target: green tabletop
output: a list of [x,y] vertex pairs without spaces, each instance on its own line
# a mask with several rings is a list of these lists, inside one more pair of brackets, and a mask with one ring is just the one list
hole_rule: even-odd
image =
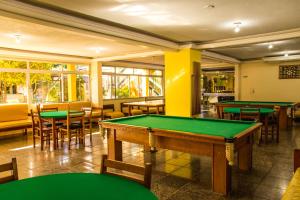
[[[224,113],[240,114],[240,112],[241,108],[234,107],[232,108],[228,107],[230,108],[224,108]],[[260,108],[259,110],[260,114],[264,115],[268,115],[274,112],[274,110],[269,108]],[[250,114],[251,112],[251,108],[247,108],[247,112],[249,111]]]
[[295,104],[292,102],[276,102],[260,101],[223,101],[219,103],[224,104],[230,104],[247,105],[262,105],[279,106],[284,106],[291,107]]
[[[41,112],[40,114],[42,118],[59,118],[59,119],[63,118],[67,118],[67,111],[48,111],[46,112]],[[73,114],[71,115],[80,115],[84,114],[83,111],[69,111]]]
[[115,119],[105,120],[103,121],[108,122],[143,127],[154,129],[170,130],[174,131],[187,132],[197,134],[203,134],[223,137],[229,139],[234,138],[238,134],[243,131],[257,124],[253,122],[242,121],[224,120],[218,119],[198,118],[178,117],[158,115],[140,115],[138,116],[128,117]]
[[67,174],[56,174],[25,179],[0,185],[0,195],[1,199],[18,200],[69,200],[67,199],[76,200],[83,200],[87,199],[92,200],[119,200],[123,199],[138,200],[157,200],[154,194],[149,190],[143,186],[135,182],[120,177],[109,175],[92,174],[84,173],[69,173]]

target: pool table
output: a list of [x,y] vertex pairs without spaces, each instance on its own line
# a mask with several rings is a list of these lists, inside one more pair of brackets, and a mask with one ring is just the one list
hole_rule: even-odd
[[150,147],[160,148],[173,150],[212,157],[212,187],[215,192],[226,194],[230,191],[231,183],[230,166],[234,164],[234,153],[238,152],[238,159],[237,163],[240,169],[245,170],[250,170],[252,166],[252,154],[253,136],[260,128],[261,124],[252,122],[238,121],[217,119],[197,118],[180,117],[156,115],[142,115],[108,120],[99,122],[103,129],[107,130],[108,140],[108,155],[110,159],[122,160],[122,141],[130,142],[144,145],[145,149],[150,149]]
[[222,101],[224,102],[217,103],[216,106],[218,117],[223,119],[224,117],[224,108],[231,107],[248,107],[267,108],[274,108],[274,106],[280,106],[279,126],[280,130],[289,128],[288,127],[288,111],[290,108],[291,115],[292,117],[295,107],[298,103],[292,102],[278,102],[258,101]]

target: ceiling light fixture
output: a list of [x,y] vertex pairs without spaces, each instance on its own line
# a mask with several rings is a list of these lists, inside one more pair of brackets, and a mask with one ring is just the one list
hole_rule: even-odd
[[272,49],[273,47],[272,43],[271,45],[270,43],[268,46],[268,49]]
[[234,32],[238,33],[239,31],[240,33],[240,27],[242,23],[241,22],[237,22],[233,24],[235,25]]
[[284,57],[288,57],[289,55],[290,54],[286,53],[285,52]]
[[15,38],[15,42],[18,44],[22,43],[21,42],[21,35],[19,34],[15,34],[13,37]]

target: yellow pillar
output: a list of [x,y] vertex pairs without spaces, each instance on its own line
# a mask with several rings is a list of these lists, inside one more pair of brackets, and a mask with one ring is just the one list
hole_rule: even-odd
[[[68,74],[68,101],[76,101],[77,99],[76,81],[76,74]],[[75,71],[75,65],[67,65],[68,69],[68,70],[73,71]]]
[[201,54],[199,50],[189,49],[183,49],[177,52],[166,52],[165,55],[165,107],[166,115],[177,116],[183,116],[190,117],[192,114],[192,78],[194,62],[200,63],[201,58]]

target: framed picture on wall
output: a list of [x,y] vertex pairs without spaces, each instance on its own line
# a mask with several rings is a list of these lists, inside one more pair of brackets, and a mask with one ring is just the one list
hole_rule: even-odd
[[296,65],[280,65],[279,68],[279,79],[300,79],[300,64]]

